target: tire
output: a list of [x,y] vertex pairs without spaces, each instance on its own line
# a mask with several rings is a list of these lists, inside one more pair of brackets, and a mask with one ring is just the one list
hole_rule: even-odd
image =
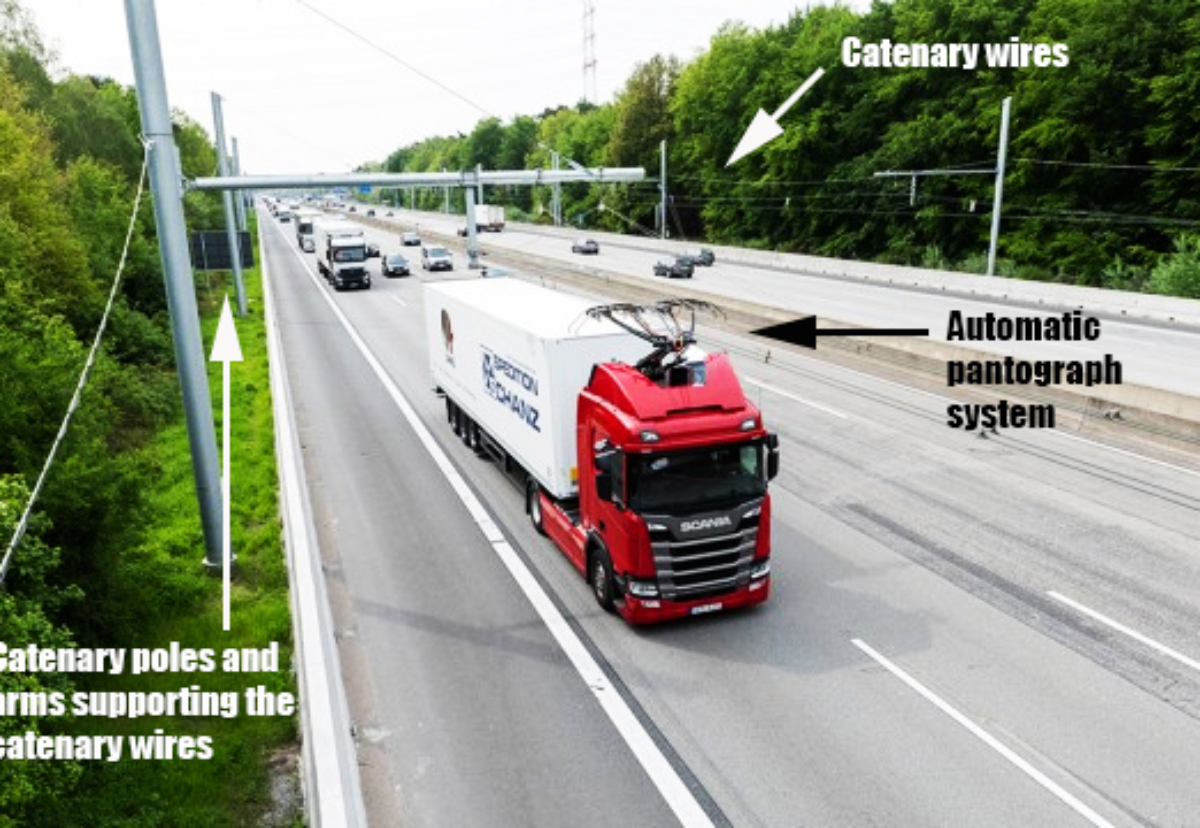
[[461,431],[459,435],[464,445],[470,447],[472,444],[472,430],[477,427],[470,417],[464,414],[462,417],[462,422]]
[[461,436],[463,416],[461,409],[456,406],[455,405],[451,421],[452,432],[457,436]]
[[544,517],[540,498],[541,494],[541,486],[534,480],[529,477],[526,488],[526,508],[535,531],[544,536],[547,534],[544,527]]
[[452,400],[447,396],[445,400],[446,406],[447,421],[452,427],[454,422],[454,412],[456,407]]
[[597,545],[589,558],[588,571],[593,594],[599,606],[607,612],[612,612],[615,607],[615,595],[616,589],[612,571],[612,565],[607,551]]

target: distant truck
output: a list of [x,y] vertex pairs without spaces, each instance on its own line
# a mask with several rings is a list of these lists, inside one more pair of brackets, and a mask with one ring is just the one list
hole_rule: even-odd
[[334,219],[322,219],[313,223],[318,266],[322,274],[337,291],[350,286],[369,289],[372,283],[367,266],[366,247],[362,229],[350,222]]
[[[478,452],[491,455],[525,485],[527,511],[536,530],[549,536],[588,581],[599,605],[634,623],[655,622],[765,602],[770,592],[770,500],[767,483],[778,471],[778,438],[764,428],[759,411],[745,396],[727,356],[704,354],[693,341],[694,313],[706,303],[670,299],[652,306],[599,305],[511,278],[426,283],[424,302],[432,380],[445,399],[447,417],[457,435]],[[693,314],[692,330],[677,322],[690,309]]]
[[301,208],[295,212],[297,243],[304,252],[315,252],[315,246],[314,223],[323,216],[322,212],[309,208]]
[[[475,212],[476,232],[501,232],[505,226],[504,208],[500,206],[481,204],[475,204]],[[467,227],[458,229],[458,236],[468,236]]]

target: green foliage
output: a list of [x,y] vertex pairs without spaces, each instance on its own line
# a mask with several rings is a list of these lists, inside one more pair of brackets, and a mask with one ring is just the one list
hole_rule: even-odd
[[[40,647],[68,647],[72,644],[69,632],[53,624],[46,614],[63,603],[78,598],[78,590],[60,591],[47,584],[58,565],[58,551],[42,542],[45,519],[37,512],[13,560],[12,568],[0,595],[0,639],[13,650],[36,644]],[[71,792],[82,770],[78,762],[0,761],[0,828],[20,825],[39,812],[40,805]],[[18,673],[2,672],[0,676],[0,700],[7,694],[71,693],[74,686],[66,673]],[[0,476],[0,534],[6,547],[29,496],[28,490],[21,479],[11,476]],[[32,732],[47,736],[57,732],[58,720],[41,718],[31,713],[4,709],[0,703],[0,739]]]
[[1186,234],[1175,239],[1175,251],[1164,258],[1152,271],[1149,283],[1150,290],[1156,293],[1187,298],[1200,299],[1200,235]]

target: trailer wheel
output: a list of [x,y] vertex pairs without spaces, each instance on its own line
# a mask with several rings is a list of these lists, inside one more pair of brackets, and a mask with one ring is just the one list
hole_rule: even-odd
[[464,415],[461,408],[455,405],[452,426],[453,433],[457,436],[461,436],[462,432]]
[[472,419],[467,415],[463,413],[461,428],[460,437],[464,445],[469,447],[472,446],[472,430],[476,427]]
[[615,586],[612,571],[612,565],[607,552],[603,547],[595,546],[589,560],[589,578],[594,596],[599,606],[607,612],[613,611],[615,602]]
[[445,400],[446,408],[447,422],[452,426],[454,422],[454,416],[455,406],[452,400],[447,396]]
[[541,486],[533,479],[529,477],[526,488],[526,508],[533,526],[536,531],[543,536],[547,534],[544,527],[544,518],[541,501]]

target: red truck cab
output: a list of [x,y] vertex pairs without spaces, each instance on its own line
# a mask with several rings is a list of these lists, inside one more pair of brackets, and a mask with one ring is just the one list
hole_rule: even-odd
[[653,622],[759,604],[770,594],[770,499],[767,483],[778,471],[778,439],[764,429],[759,411],[746,397],[726,355],[706,355],[694,348],[692,357],[671,367],[656,380],[628,364],[596,364],[577,404],[578,503],[562,503],[536,492],[543,528],[586,576],[599,603],[633,623]]

